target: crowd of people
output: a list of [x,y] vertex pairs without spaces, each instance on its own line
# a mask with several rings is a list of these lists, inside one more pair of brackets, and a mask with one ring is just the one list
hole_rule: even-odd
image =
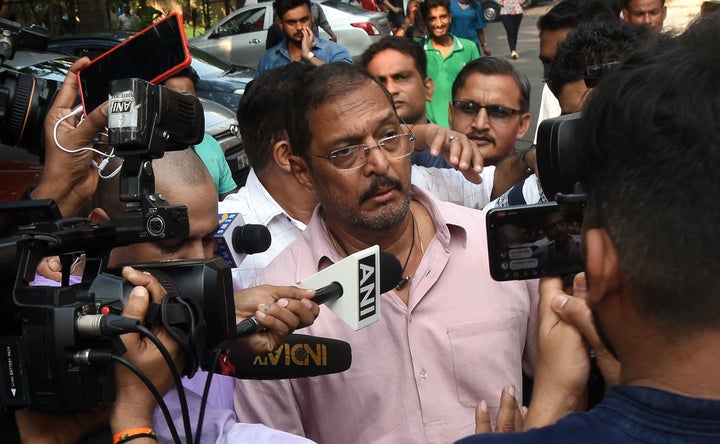
[[[570,233],[561,214],[544,220],[545,247],[585,260],[571,290],[560,277],[499,282],[490,278],[485,210],[492,207],[545,202],[536,150],[518,151],[514,145],[530,128],[529,80],[514,67],[516,33],[523,12],[507,0],[503,8],[512,58],[491,57],[474,4],[456,0],[410,0],[406,10],[388,0],[400,33],[372,45],[355,65],[341,43],[318,38],[309,0],[275,0],[281,39],[262,56],[259,76],[249,83],[236,113],[251,170],[241,189],[214,179],[199,148],[168,152],[153,162],[156,191],[170,203],[188,207],[188,237],[113,248],[108,266],[213,257],[219,213],[240,213],[245,222],[266,225],[273,239],[268,251],[247,256],[232,272],[237,323],[252,316],[261,327],[235,345],[256,354],[274,351],[292,331],[344,340],[352,346],[352,366],[344,372],[308,378],[261,381],[214,375],[208,393],[202,393],[208,374],[201,371],[176,388],[158,351],[137,335],[122,335],[128,355],[163,394],[172,417],[204,415],[202,429],[176,427],[182,441],[189,430],[199,442],[366,443],[481,443],[488,442],[707,443],[720,441],[720,361],[714,347],[720,345],[720,300],[712,285],[720,265],[709,253],[719,248],[713,231],[720,214],[713,202],[720,189],[709,174],[719,162],[720,52],[710,42],[720,41],[719,13],[709,9],[677,35],[660,32],[666,11],[663,0],[626,0],[615,9],[601,0],[562,0],[537,21],[547,90],[542,119],[582,111],[576,142],[586,198],[582,234]],[[57,142],[70,150],[94,145],[108,122],[106,104],[81,119],[73,111],[78,85],[74,74],[89,61],[81,58],[72,68],[46,118],[46,158],[39,184],[26,194],[29,199],[55,199],[64,218],[82,216],[102,224],[122,215],[118,178],[99,179],[91,151],[60,151]],[[173,442],[171,428],[148,390],[122,368],[116,374],[117,401],[99,412],[57,414],[20,410],[13,415],[20,442],[99,442],[113,433],[115,442]],[[402,280],[381,296],[380,321],[359,330],[350,329],[331,309],[313,302],[314,291],[297,287],[300,281],[373,244],[400,259]],[[122,315],[142,321],[151,301],[159,302],[165,292],[154,276],[126,267],[122,275],[135,287]],[[596,365],[607,389],[596,406],[588,402],[588,381]],[[153,326],[179,366],[185,361],[172,336]],[[167,80],[166,87],[192,93],[192,72]],[[55,279],[59,261],[47,257],[37,273]],[[108,168],[123,163],[114,157]]]

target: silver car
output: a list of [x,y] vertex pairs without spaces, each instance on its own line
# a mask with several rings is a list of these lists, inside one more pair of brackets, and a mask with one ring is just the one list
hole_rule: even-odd
[[[259,60],[266,49],[267,30],[275,20],[272,2],[265,2],[242,7],[217,23],[204,34],[188,41],[194,46],[235,64],[257,67]],[[368,12],[337,0],[317,1],[321,6],[331,27],[335,33],[339,43],[349,50],[353,60],[357,61],[368,46],[386,36],[391,35],[391,29],[385,13],[379,12]],[[321,29],[320,38],[330,39],[328,35]]]

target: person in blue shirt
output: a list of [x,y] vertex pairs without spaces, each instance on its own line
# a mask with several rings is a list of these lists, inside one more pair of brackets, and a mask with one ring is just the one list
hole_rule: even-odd
[[293,61],[303,61],[315,65],[319,65],[330,62],[341,61],[352,63],[352,59],[347,49],[336,43],[317,37],[312,30],[313,17],[309,0],[276,0],[273,4],[277,18],[277,22],[284,34],[284,38],[280,43],[269,49],[264,53],[259,62],[258,73],[261,74],[269,70],[289,63]]
[[[720,213],[715,209],[720,182],[705,173],[720,166],[720,132],[717,125],[717,110],[720,106],[720,54],[710,42],[720,40],[719,13],[695,21],[679,36],[664,35],[636,52],[597,84],[584,108],[574,143],[563,153],[573,151],[578,157],[583,187],[587,194],[583,232],[586,278],[576,281],[575,290],[583,292],[583,300],[563,293],[561,278],[545,278],[540,282],[539,349],[533,393],[523,433],[483,434],[461,439],[460,444],[501,443],[568,443],[601,444],[680,443],[720,443],[720,322],[720,302],[717,285],[720,262],[711,252],[720,249],[716,226]],[[610,389],[591,411],[562,416],[585,405],[583,393],[591,368],[585,337],[597,355],[597,362]],[[556,316],[569,310],[585,314],[580,332]],[[478,426],[486,409],[482,407],[478,411]],[[504,431],[507,423],[499,420]]]
[[489,56],[492,54],[485,38],[484,31],[486,24],[482,6],[479,0],[450,0],[450,12],[452,16],[452,22],[450,31],[452,35],[473,41],[478,47],[484,55]]

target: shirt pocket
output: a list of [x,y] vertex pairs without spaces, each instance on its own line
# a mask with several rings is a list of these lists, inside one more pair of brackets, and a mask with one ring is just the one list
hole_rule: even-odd
[[461,405],[474,408],[484,398],[491,406],[498,400],[502,389],[506,384],[515,384],[519,389],[522,379],[522,360],[524,331],[518,315],[510,317],[477,322],[469,322],[448,326],[448,332],[458,399]]

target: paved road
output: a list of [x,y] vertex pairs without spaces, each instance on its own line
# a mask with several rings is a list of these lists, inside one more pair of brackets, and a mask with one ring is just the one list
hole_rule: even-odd
[[525,137],[527,144],[519,141],[518,148],[524,148],[530,144],[534,138],[541,93],[543,85],[542,76],[542,66],[538,58],[539,50],[539,41],[536,23],[538,18],[550,9],[552,3],[544,0],[537,5],[525,10],[518,37],[517,50],[520,56],[519,60],[511,60],[509,48],[503,25],[500,21],[489,23],[485,31],[486,39],[492,51],[492,55],[508,59],[522,72],[529,78],[531,85],[531,95],[530,108],[532,116],[531,127]]

